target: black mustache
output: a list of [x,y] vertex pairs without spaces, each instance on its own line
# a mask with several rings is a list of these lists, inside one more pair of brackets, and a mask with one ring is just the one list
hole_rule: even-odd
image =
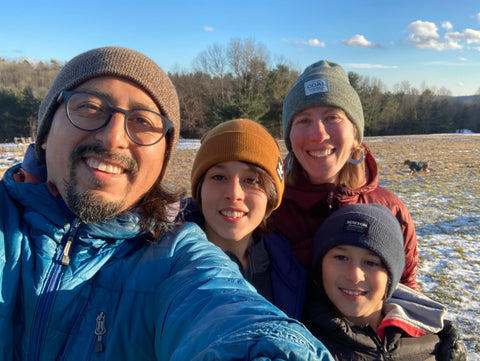
[[120,154],[109,151],[100,144],[80,144],[73,150],[70,156],[70,161],[72,165],[75,162],[80,160],[88,155],[94,154],[101,158],[108,159],[120,164],[127,172],[135,174],[138,170],[138,166],[137,162],[133,159]]

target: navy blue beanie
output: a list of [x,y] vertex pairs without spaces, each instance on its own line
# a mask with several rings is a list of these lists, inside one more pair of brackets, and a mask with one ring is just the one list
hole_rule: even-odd
[[405,265],[404,240],[399,222],[387,207],[377,204],[351,204],[341,208],[330,215],[319,228],[313,240],[313,268],[316,275],[321,273],[321,262],[326,253],[335,246],[348,245],[365,248],[379,256],[387,270],[391,281],[387,294],[388,299],[399,282]]

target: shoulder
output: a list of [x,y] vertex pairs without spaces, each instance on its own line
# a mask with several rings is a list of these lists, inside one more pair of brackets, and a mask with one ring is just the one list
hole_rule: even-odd
[[278,231],[272,231],[263,235],[263,240],[268,253],[269,253],[272,264],[277,265],[282,269],[288,272],[294,271],[295,275],[302,278],[302,279],[306,277],[306,271],[292,251],[291,243],[285,236]]
[[190,196],[189,198],[185,198],[180,201],[179,211],[174,221],[181,222],[186,221],[195,223],[202,226],[203,222],[203,218],[202,211]]
[[366,193],[361,196],[360,203],[374,203],[381,204],[385,206],[390,209],[395,216],[400,220],[404,219],[409,221],[411,218],[410,213],[406,206],[403,202],[397,195],[390,191],[379,186],[370,192]]

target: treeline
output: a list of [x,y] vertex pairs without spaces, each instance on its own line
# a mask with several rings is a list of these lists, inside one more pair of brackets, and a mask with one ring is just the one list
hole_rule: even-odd
[[[280,138],[282,134],[282,102],[301,71],[283,58],[272,60],[266,46],[251,39],[232,39],[227,45],[215,44],[195,56],[191,71],[179,70],[169,73],[179,95],[181,108],[182,122],[181,137],[186,138],[200,138],[205,131],[225,120],[236,118],[248,118],[256,120],[265,125],[274,136]],[[381,80],[350,72],[348,76],[352,85],[358,92],[362,101],[365,117],[365,136],[443,133],[454,132],[458,129],[467,129],[480,133],[480,97],[473,97],[471,101],[459,101],[446,89],[437,90],[424,85],[421,90],[411,87],[407,81],[396,85],[390,91]],[[15,137],[34,136],[38,107],[49,86],[63,64],[53,60],[47,63],[35,63],[0,60],[0,141],[11,141]]]

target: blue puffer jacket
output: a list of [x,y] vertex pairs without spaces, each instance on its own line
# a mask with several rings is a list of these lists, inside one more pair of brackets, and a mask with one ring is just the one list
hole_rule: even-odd
[[[249,286],[226,255],[207,241],[202,231],[196,225],[188,224],[164,235],[158,243],[147,243],[138,228],[139,220],[138,214],[126,212],[119,218],[99,224],[80,224],[69,222],[45,184],[15,183],[12,176],[16,169],[9,169],[0,184],[0,354],[0,360],[76,360],[240,360],[249,359],[270,360],[331,360],[329,353],[303,326],[269,304]],[[63,251],[70,248],[69,256]],[[71,239],[70,247],[65,245]]]

